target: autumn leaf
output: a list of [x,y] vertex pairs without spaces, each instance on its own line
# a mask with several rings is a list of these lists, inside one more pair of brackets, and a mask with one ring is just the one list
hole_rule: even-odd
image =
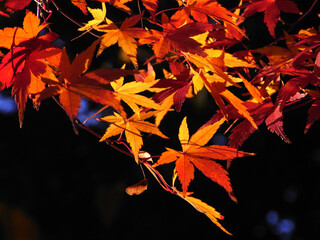
[[134,195],[139,195],[146,190],[148,186],[148,182],[147,178],[145,178],[143,179],[137,183],[126,188],[126,193],[131,196]]
[[147,90],[155,84],[157,82],[147,82],[149,83],[139,82],[134,81],[124,84],[123,85],[124,80],[125,79],[121,78],[117,80],[110,83],[110,84],[114,90],[117,99],[124,101],[139,117],[140,115],[140,106],[147,108],[154,109],[158,110],[162,108],[162,107],[151,99],[145,96],[137,94]]
[[236,201],[231,186],[227,171],[219,164],[212,160],[229,160],[239,157],[249,156],[253,154],[240,151],[236,149],[225,146],[218,146],[212,145],[208,146],[204,146],[213,136],[217,130],[224,121],[224,118],[214,123],[201,128],[189,138],[189,132],[186,120],[186,118],[184,118],[180,126],[178,136],[182,147],[182,151],[178,151],[168,148],[166,152],[162,153],[158,161],[153,165],[154,167],[176,161],[175,162],[175,168],[178,178],[182,185],[183,195],[186,196],[189,184],[194,178],[195,167],[201,171],[204,175],[220,185],[227,191],[232,200]]
[[287,13],[291,13],[300,14],[300,12],[297,6],[293,1],[289,0],[252,0],[246,7],[245,5],[245,10],[242,15],[242,17],[247,18],[254,14],[258,12],[264,12],[264,21],[266,24],[271,35],[271,36],[275,37],[275,28],[277,23],[280,19],[280,11],[286,12]]
[[112,115],[97,119],[100,121],[106,122],[110,124],[105,133],[100,140],[100,142],[105,140],[111,137],[124,133],[126,140],[130,146],[136,162],[139,163],[139,152],[143,144],[143,140],[141,132],[151,133],[159,136],[163,138],[169,138],[160,131],[156,125],[146,121],[145,120],[153,116],[155,114],[152,112],[147,112],[149,113],[142,112],[139,117],[136,113],[128,119],[124,119],[120,115],[116,113]]
[[27,12],[24,18],[23,24],[23,28],[17,27],[9,28],[5,28],[1,30],[0,31],[0,36],[1,40],[0,43],[0,47],[6,48],[9,49],[13,46],[17,46],[18,45],[22,42],[30,39],[37,36],[40,31],[48,25],[46,24],[40,24],[40,19],[37,18],[32,12],[28,11]]
[[192,37],[213,29],[214,25],[207,23],[200,23],[194,22],[188,23],[182,26],[178,26],[174,25],[174,21],[170,20],[166,14],[162,14],[162,24],[163,30],[162,32],[154,30],[150,31],[151,35],[147,35],[138,41],[142,44],[153,44],[153,50],[157,58],[164,58],[167,53],[171,50],[176,49],[183,52],[188,52],[202,56],[206,56],[202,44],[193,39]]
[[[90,47],[81,53],[77,55],[71,64],[65,49],[63,52],[59,66],[61,73],[58,79],[42,79],[51,86],[46,90],[52,88],[52,94],[57,95],[57,86],[59,87],[60,101],[72,122],[77,115],[80,107],[81,97],[82,96],[90,100],[103,105],[112,107],[124,117],[127,116],[126,115],[120,102],[108,86],[113,81],[127,75],[134,74],[135,71],[121,69],[117,70],[99,69],[87,72],[96,48],[100,40],[97,40],[92,43]],[[44,97],[50,97],[50,93],[46,92]]]
[[224,216],[219,213],[216,209],[209,205],[199,199],[193,197],[189,195],[185,195],[182,193],[176,190],[176,194],[180,197],[184,199],[186,201],[198,211],[206,215],[212,222],[218,226],[221,230],[230,235],[233,235],[225,229],[219,222],[218,220],[223,220],[224,218]]
[[77,30],[81,31],[84,31],[89,30],[96,27],[100,24],[105,22],[107,23],[111,23],[111,21],[110,20],[106,18],[106,7],[104,3],[102,3],[102,9],[96,8],[98,9],[87,8],[90,13],[93,17],[95,19],[88,21],[89,22],[82,27]]
[[[181,107],[185,100],[186,96],[189,91],[189,90],[192,85],[190,71],[191,70],[183,68],[185,69],[181,69],[181,72],[177,71],[173,77],[174,78],[168,78],[160,79],[157,83],[153,85],[153,89],[154,88],[164,89],[163,90],[156,93],[152,98],[155,102],[159,103],[163,102],[166,98],[170,98],[172,95],[173,103],[177,112],[181,111]],[[173,69],[173,64],[170,64],[170,67],[172,71]]]
[[230,11],[222,6],[216,1],[200,0],[196,1],[192,0],[185,1],[178,1],[180,5],[185,7],[181,10],[177,12],[171,17],[179,22],[189,22],[191,17],[198,22],[203,23],[207,23],[213,20],[214,21],[219,23],[222,21],[227,27],[231,34],[236,36],[245,34],[242,31],[238,26],[237,20],[241,18],[240,16]]
[[[1,31],[0,34],[3,34],[5,40],[2,44],[3,47],[10,48],[12,49],[5,55],[0,66],[0,74],[2,74],[0,90],[6,87],[8,88],[12,85],[12,93],[18,106],[20,127],[22,125],[24,116],[25,106],[29,95],[37,94],[45,89],[45,83],[41,82],[41,77],[48,77],[53,75],[52,69],[47,65],[46,58],[59,53],[61,50],[49,42],[56,40],[57,35],[53,33],[49,33],[40,37],[36,37],[41,29],[40,22],[34,14],[30,12],[27,12],[23,24],[24,29],[18,28],[7,28]],[[19,30],[17,44],[13,39],[13,42],[7,41],[11,36],[14,39],[14,37]]]
[[117,43],[128,56],[134,65],[137,66],[138,64],[136,56],[137,54],[137,47],[138,47],[136,38],[141,37],[146,31],[142,28],[132,27],[139,22],[143,14],[143,13],[136,15],[129,18],[125,19],[120,28],[113,23],[110,23],[106,25],[102,25],[95,29],[102,32],[106,32],[101,38],[100,46],[96,55],[100,55],[103,50],[116,43]]

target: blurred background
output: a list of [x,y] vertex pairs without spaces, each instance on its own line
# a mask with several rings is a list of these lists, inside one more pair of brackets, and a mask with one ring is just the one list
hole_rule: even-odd
[[[0,93],[0,239],[9,240],[76,240],[88,239],[92,240],[111,239],[168,239],[194,237],[198,239],[295,240],[309,239],[319,235],[320,211],[320,143],[319,139],[320,123],[315,123],[306,136],[303,132],[306,121],[308,106],[287,112],[284,117],[284,129],[293,144],[286,144],[277,136],[271,133],[263,126],[246,141],[240,150],[257,153],[254,157],[233,160],[230,170],[230,177],[238,203],[232,202],[225,191],[221,187],[202,176],[201,172],[196,172],[196,181],[191,183],[190,190],[196,192],[195,196],[214,207],[226,217],[222,222],[223,226],[235,236],[228,236],[206,218],[181,199],[165,192],[147,171],[146,174],[149,181],[148,190],[139,196],[128,196],[125,192],[125,188],[141,180],[143,176],[140,168],[133,160],[102,143],[94,136],[82,129],[78,136],[74,134],[70,121],[62,109],[51,99],[45,101],[41,104],[40,111],[36,111],[29,102],[27,106],[23,128],[20,130],[15,104],[10,95],[10,89]],[[178,127],[183,117],[187,114],[190,132],[193,133],[214,114],[216,110],[211,98],[206,92],[202,92],[193,100],[187,99],[180,113],[169,113],[160,126],[165,135],[177,136]],[[263,24],[263,15],[257,14],[246,27],[251,40],[247,44],[253,49],[264,45],[272,40]],[[58,13],[54,12],[51,21],[61,23],[51,28],[62,36],[59,44],[64,45],[63,39],[69,40],[78,36],[77,27],[69,22]],[[121,67],[121,57],[115,59],[117,47],[113,47],[101,56],[93,66]],[[67,44],[71,56],[87,46],[93,37],[87,35]],[[157,155],[163,151],[162,140],[156,137],[149,137],[145,149],[152,149],[151,155]],[[82,121],[97,110],[97,106],[83,100],[79,116]],[[303,28],[315,25],[316,12],[314,9],[296,28]],[[58,1],[65,11],[80,19],[84,16],[77,9],[62,1]],[[225,144],[228,138],[219,131],[210,144]],[[172,167],[158,167],[168,182],[171,182]],[[106,127],[94,121],[86,123],[96,131],[103,133]],[[172,147],[179,147],[176,136],[165,142]],[[307,4],[297,2],[301,11],[307,11],[313,1]],[[299,16],[283,15],[288,21],[294,23]],[[160,1],[162,9],[174,4],[170,1]],[[117,10],[112,8],[107,10],[116,17],[121,13]],[[24,12],[13,15],[20,23]],[[0,17],[0,26],[6,24],[7,19]]]

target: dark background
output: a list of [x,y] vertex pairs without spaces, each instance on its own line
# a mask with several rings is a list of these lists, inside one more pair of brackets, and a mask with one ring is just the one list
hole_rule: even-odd
[[[277,135],[268,132],[263,125],[240,149],[257,153],[254,157],[233,160],[230,170],[230,179],[239,203],[233,203],[223,189],[196,172],[195,180],[190,186],[190,190],[195,192],[195,196],[211,205],[224,215],[223,226],[235,235],[230,237],[224,233],[206,218],[181,199],[164,191],[148,172],[146,172],[149,183],[148,190],[139,196],[128,196],[125,192],[126,187],[140,181],[143,177],[140,168],[133,160],[98,141],[95,137],[81,128],[79,136],[74,134],[70,121],[62,109],[52,100],[43,101],[38,113],[28,102],[23,128],[19,128],[17,115],[6,97],[11,93],[5,90],[0,99],[0,239],[46,239],[76,240],[89,239],[93,240],[108,239],[167,239],[193,237],[200,239],[260,239],[303,240],[319,236],[320,210],[319,172],[320,168],[320,125],[317,121],[307,135],[303,134],[308,106],[285,113],[284,129],[293,144],[285,144]],[[186,100],[181,113],[169,113],[160,126],[161,130],[173,138],[165,143],[177,148],[177,130],[185,113],[187,116],[191,134],[212,116],[216,109],[212,104],[211,97],[202,92],[195,100]],[[263,24],[263,16],[258,14],[251,21],[259,24],[246,24],[250,40],[247,44],[251,47],[260,47],[272,40]],[[67,40],[76,37],[77,33],[69,30],[77,27],[55,12],[50,20],[61,24],[51,28]],[[88,36],[76,40],[67,46],[71,54],[87,46],[94,39]],[[159,154],[164,149],[159,147],[163,142],[158,138],[151,137],[146,144],[146,149],[152,149],[152,154]],[[119,65],[112,52],[106,52],[99,58],[104,60],[93,64],[113,66]],[[312,11],[296,28],[303,28],[314,25],[316,11]],[[171,181],[172,166],[159,168],[169,183]],[[96,107],[83,103],[81,114],[88,116]],[[211,143],[220,143],[226,140],[223,135],[217,135]],[[67,6],[66,11],[81,16],[79,11],[71,6]],[[97,125],[91,127],[102,134],[106,126]],[[298,3],[301,10],[306,11],[313,1],[307,4]],[[299,16],[283,15],[290,21],[294,23]],[[159,1],[169,5],[171,1]],[[115,16],[118,10],[112,9]],[[14,17],[21,17],[18,12]]]

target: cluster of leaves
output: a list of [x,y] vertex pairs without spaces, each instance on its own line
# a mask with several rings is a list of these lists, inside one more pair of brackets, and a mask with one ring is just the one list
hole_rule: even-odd
[[[207,216],[226,233],[231,234],[218,223],[224,217],[212,207],[192,196],[188,189],[196,168],[207,177],[224,188],[232,200],[236,201],[227,171],[232,159],[254,155],[237,149],[263,124],[286,142],[290,142],[283,129],[283,114],[288,106],[310,103],[305,131],[309,130],[313,123],[320,118],[320,92],[318,88],[320,81],[320,41],[319,28],[302,29],[294,35],[284,31],[272,44],[258,49],[250,49],[244,44],[248,40],[244,26],[250,17],[260,12],[264,12],[264,21],[271,36],[276,37],[275,27],[280,24],[280,11],[304,17],[293,0],[240,0],[235,8],[228,9],[215,0],[176,0],[174,8],[158,10],[158,0],[96,0],[91,2],[101,2],[101,8],[91,8],[85,0],[70,1],[86,15],[92,16],[90,21],[78,25],[79,36],[86,33],[96,36],[95,41],[71,61],[65,48],[59,48],[54,44],[59,36],[50,29],[50,17],[53,11],[59,12],[73,22],[78,22],[62,11],[55,0],[0,0],[0,15],[9,18],[15,11],[24,10],[25,14],[22,26],[8,27],[0,30],[1,63],[0,68],[0,90],[11,87],[18,109],[20,126],[22,126],[27,99],[31,99],[37,109],[46,98],[54,98],[70,118],[76,132],[78,124],[97,136],[112,147],[132,157],[136,162],[148,169],[166,191],[181,197]],[[151,149],[143,149],[145,139],[141,132],[152,134],[167,139],[160,129],[161,122],[169,111],[180,111],[186,99],[195,97],[201,90],[209,93],[219,110],[190,137],[186,117],[182,120],[178,133],[182,149],[172,149],[166,146],[166,151],[159,153],[156,163],[152,163]],[[109,107],[113,108],[113,114],[95,119],[108,124],[104,135],[98,134],[77,119],[82,97],[101,105],[101,110]],[[116,43],[121,48],[131,63],[119,69],[89,69],[93,59]],[[229,146],[206,145],[220,127],[230,124]],[[174,162],[175,166],[171,186],[166,182],[156,167]],[[112,6],[121,10],[126,18],[120,23],[108,18],[107,6]],[[148,182],[144,179],[126,190],[128,194],[139,194],[146,189]],[[151,50],[153,55],[141,63],[137,60],[138,49],[142,46]],[[38,8],[38,15],[26,9],[36,4]],[[128,4],[137,4],[139,11],[134,13]],[[154,66],[164,66],[162,72],[154,72]],[[225,167],[216,161],[226,161]]]

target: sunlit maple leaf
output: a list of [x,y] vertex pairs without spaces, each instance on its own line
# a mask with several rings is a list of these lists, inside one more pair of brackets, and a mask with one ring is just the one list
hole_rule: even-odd
[[122,78],[119,79],[110,83],[115,92],[114,94],[116,95],[118,99],[124,101],[139,117],[140,115],[140,106],[147,108],[154,109],[158,110],[162,108],[162,107],[151,99],[145,96],[139,94],[137,94],[147,90],[155,84],[157,82],[148,82],[150,83],[138,82],[134,81],[124,84],[123,85],[124,79]]
[[182,193],[176,190],[176,194],[180,197],[182,198],[190,204],[198,211],[206,215],[212,222],[218,226],[221,230],[230,235],[233,235],[228,231],[220,224],[218,220],[223,220],[224,218],[224,216],[219,213],[216,209],[209,205],[199,199],[193,197],[189,195],[185,195]]
[[23,28],[17,27],[10,28],[8,27],[0,30],[0,36],[1,40],[0,43],[0,47],[3,47],[9,49],[13,46],[19,45],[20,43],[29,39],[37,36],[40,31],[48,25],[46,24],[40,24],[40,19],[37,18],[32,12],[28,11],[27,12],[24,18],[23,24]]
[[188,0],[186,1],[178,1],[180,5],[185,7],[181,10],[176,12],[172,17],[174,19],[178,22],[189,22],[190,16],[198,22],[207,23],[213,20],[219,24],[222,20],[229,30],[230,29],[230,33],[235,33],[232,35],[245,35],[242,31],[237,25],[237,19],[241,18],[240,16],[232,12],[220,5],[217,1],[213,0],[200,0],[196,1],[192,0]]
[[286,12],[287,13],[291,13],[300,14],[300,12],[297,6],[293,1],[289,0],[252,0],[249,4],[245,6],[245,10],[242,15],[245,18],[247,18],[254,14],[258,12],[264,12],[264,21],[266,24],[271,35],[271,36],[275,37],[275,28],[277,23],[280,19],[280,11]]
[[[127,116],[126,115],[119,101],[108,86],[110,82],[130,74],[134,74],[134,71],[121,69],[117,70],[99,69],[87,72],[93,57],[96,47],[100,40],[96,40],[91,46],[81,53],[77,55],[71,64],[65,49],[63,52],[59,66],[60,74],[58,79],[42,79],[51,86],[48,89],[52,88],[52,95],[57,95],[57,86],[59,87],[60,101],[72,122],[77,115],[80,107],[81,97],[82,96],[90,100],[100,104],[112,107],[124,117]],[[47,91],[44,97],[50,97]]]
[[[41,81],[41,77],[48,77],[53,75],[52,69],[47,65],[46,58],[59,53],[61,50],[49,42],[56,40],[57,35],[53,33],[49,33],[40,37],[36,36],[43,27],[39,26],[40,22],[34,14],[28,11],[23,22],[24,29],[16,28],[7,28],[1,31],[0,33],[8,37],[10,34],[13,39],[13,42],[5,41],[9,38],[4,38],[5,40],[2,45],[4,47],[11,48],[11,51],[5,55],[0,66],[1,81],[0,91],[4,88],[12,86],[12,93],[18,106],[20,127],[22,126],[25,108],[26,103],[29,95],[31,96],[40,92],[45,89],[45,84]],[[15,42],[14,37],[19,30],[19,39],[17,40],[18,46]]]
[[136,56],[137,54],[137,40],[134,38],[139,38],[146,32],[143,28],[133,27],[135,25],[139,22],[143,14],[135,15],[129,18],[125,19],[120,28],[116,24],[112,23],[107,25],[103,25],[96,29],[99,31],[106,32],[101,38],[101,42],[98,51],[98,55],[105,49],[114,44],[117,43],[128,56],[134,65],[136,66],[138,65]]
[[106,8],[105,3],[102,3],[102,9],[96,8],[98,9],[87,8],[90,13],[93,17],[95,19],[88,21],[89,22],[82,27],[77,30],[81,31],[84,31],[89,30],[93,28],[94,28],[100,24],[105,22],[106,23],[111,23],[111,21],[110,20],[106,18]]
[[124,133],[126,140],[129,144],[131,148],[132,153],[134,156],[136,162],[139,163],[139,152],[143,144],[143,138],[141,132],[151,133],[159,136],[163,138],[169,138],[160,131],[156,125],[146,121],[145,120],[153,116],[155,114],[152,112],[147,112],[149,113],[142,112],[139,117],[136,113],[128,119],[125,119],[118,114],[115,113],[114,115],[108,116],[98,119],[100,121],[111,123],[110,124],[100,141],[104,141],[104,140],[117,135]]
[[230,197],[236,202],[227,172],[220,164],[212,160],[229,160],[239,157],[249,156],[253,154],[240,151],[234,148],[231,148],[227,146],[218,146],[214,145],[204,146],[213,136],[224,121],[224,118],[214,123],[201,128],[189,138],[189,132],[186,120],[186,118],[184,118],[180,126],[178,136],[182,147],[182,151],[179,151],[168,148],[166,152],[162,153],[159,159],[154,166],[154,167],[176,161],[175,162],[175,168],[178,178],[182,185],[183,195],[186,196],[189,184],[194,178],[195,167],[201,171],[206,176],[223,187],[228,192]]

